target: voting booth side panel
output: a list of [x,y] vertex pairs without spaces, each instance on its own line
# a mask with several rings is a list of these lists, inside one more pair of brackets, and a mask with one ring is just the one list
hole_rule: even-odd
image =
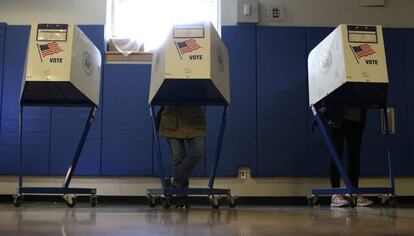
[[215,86],[219,91],[225,101],[230,105],[230,89],[229,62],[228,51],[224,43],[221,39],[217,32],[214,30],[214,26],[210,24],[211,29],[211,52],[210,50],[211,56],[210,61],[211,69],[211,79]]
[[308,67],[309,81],[308,85],[309,89],[309,105],[316,104],[325,96],[341,86],[346,80],[346,72],[345,63],[342,40],[343,37],[340,26],[339,26],[315,47],[310,53],[308,59]]
[[99,106],[100,96],[101,72],[101,55],[98,49],[94,45],[80,29],[75,25],[73,36],[72,61],[70,67],[70,78],[73,85],[77,88],[97,106]]
[[152,64],[151,69],[151,79],[150,84],[149,99],[147,103],[152,104],[157,92],[160,88],[165,79],[165,69],[166,57],[164,45],[162,45],[156,51],[153,56]]

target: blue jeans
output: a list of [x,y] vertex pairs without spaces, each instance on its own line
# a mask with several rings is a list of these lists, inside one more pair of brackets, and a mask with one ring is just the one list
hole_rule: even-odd
[[[177,187],[184,188],[188,187],[189,182],[188,178],[191,174],[200,160],[203,158],[205,148],[205,144],[204,137],[196,137],[194,138],[187,139],[171,138],[167,138],[172,156],[173,160],[173,174],[174,182]],[[186,152],[186,146],[188,150]]]

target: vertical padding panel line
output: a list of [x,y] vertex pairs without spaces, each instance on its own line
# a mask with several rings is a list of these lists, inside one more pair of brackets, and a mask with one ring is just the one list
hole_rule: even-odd
[[[238,167],[247,167],[251,169],[252,175],[256,175],[256,116],[255,112],[256,108],[256,62],[255,58],[256,52],[256,26],[222,26],[222,38],[228,50],[230,67],[230,81],[231,103],[223,138],[223,142],[217,169],[217,176],[238,176]],[[207,174],[209,174],[212,167],[223,109],[222,107],[208,107],[207,110],[208,129],[207,134]]]
[[103,114],[105,118],[103,121],[102,136],[102,175],[107,176],[152,176],[152,128],[148,106],[148,96],[151,66],[146,64],[105,64],[104,94],[105,94]]
[[307,134],[306,130],[308,126],[307,121],[308,110],[307,99],[306,42],[306,29],[302,27],[278,27],[258,26],[258,45],[257,56],[258,120],[258,176],[306,176],[307,168]]
[[410,163],[408,166],[408,171],[407,176],[414,176],[414,135],[412,135],[414,132],[414,122],[412,122],[414,119],[414,56],[413,58],[414,52],[414,29],[404,29],[404,44],[405,48],[404,53],[405,63],[406,81],[407,103],[407,122],[408,134],[410,134],[408,137],[409,141],[408,146],[409,144],[408,156],[409,154]]
[[[312,133],[313,115],[308,105],[307,107],[307,112],[308,124],[307,128],[308,146],[308,158],[307,172],[308,176],[314,177],[327,176],[329,171],[329,161],[330,155],[327,147],[323,140],[323,139],[318,126],[313,127],[313,131]],[[315,47],[327,36],[335,29],[331,27],[307,27],[306,31],[307,51],[307,57],[311,50]],[[306,98],[307,105],[309,100]]]
[[[7,26],[6,33],[4,64],[3,87],[3,102],[1,118],[2,130],[0,140],[0,174],[17,174],[17,166],[19,154],[19,141],[18,137],[19,133],[19,100],[25,62],[26,56],[26,52],[29,36],[30,26]],[[23,174],[43,175],[48,173],[49,149],[49,127],[50,112],[48,107],[27,107],[24,112],[23,149]]]
[[7,24],[5,23],[0,23],[0,137],[1,135],[1,114],[2,108],[3,102],[2,104],[3,98],[3,80],[4,54],[4,45],[6,38],[6,30]]
[[1,137],[2,122],[1,124],[2,105],[3,87],[3,76],[4,62],[4,58],[5,44],[6,30],[7,24],[5,23],[0,23],[0,135]]

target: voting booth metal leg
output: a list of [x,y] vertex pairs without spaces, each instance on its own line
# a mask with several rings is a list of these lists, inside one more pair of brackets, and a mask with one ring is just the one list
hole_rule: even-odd
[[156,154],[158,167],[158,171],[160,176],[160,182],[163,190],[164,189],[168,186],[166,186],[166,181],[164,168],[162,160],[162,156],[161,152],[160,143],[158,132],[158,128],[157,128],[159,124],[156,123],[156,117],[153,104],[150,107],[150,112],[152,123],[153,128],[154,138],[156,149]]
[[216,173],[218,163],[221,150],[224,133],[225,128],[227,120],[228,106],[225,106],[223,111],[221,120],[221,124],[218,136],[216,145],[215,156],[212,169],[209,178],[209,182],[208,186],[211,190],[212,189],[214,184]]
[[[387,108],[385,108],[384,112],[386,135],[387,154],[389,169],[389,173],[390,183],[391,187],[358,187],[352,186],[351,182],[347,173],[336,151],[335,147],[321,118],[316,110],[314,106],[311,107],[315,119],[318,125],[324,141],[328,148],[329,152],[335,163],[337,167],[341,177],[345,184],[345,188],[338,188],[316,189],[312,189],[312,197],[320,195],[347,194],[351,196],[358,194],[385,194],[389,196],[394,195],[395,193],[394,178],[391,160],[389,148],[389,128],[388,123]],[[356,202],[351,200],[351,206],[355,206]]]
[[22,186],[23,182],[22,170],[22,166],[23,160],[22,161],[23,151],[22,145],[23,141],[22,139],[23,125],[23,112],[24,108],[21,104],[20,106],[19,115],[19,161],[18,165],[19,185],[19,190]]
[[204,195],[209,196],[210,202],[213,208],[217,208],[219,205],[218,196],[226,196],[230,207],[234,207],[236,205],[235,198],[231,196],[231,189],[217,189],[213,188],[220,153],[222,144],[223,138],[227,117],[228,110],[228,106],[224,106],[223,113],[221,119],[221,124],[218,136],[217,143],[213,165],[209,178],[208,188],[174,188],[167,186],[166,182],[166,178],[163,165],[160,145],[158,131],[156,122],[155,117],[154,105],[150,105],[150,111],[153,127],[154,136],[158,168],[162,188],[152,189],[148,189],[148,194],[147,194],[150,206],[153,207],[156,205],[156,199],[159,198],[164,208],[168,208],[170,205],[170,199],[173,195],[177,196],[192,195]]
[[96,188],[68,188],[75,170],[85,142],[94,118],[97,108],[96,106],[92,106],[90,111],[79,142],[71,164],[68,170],[62,187],[23,187],[23,173],[22,169],[23,157],[23,113],[24,109],[23,105],[20,106],[19,123],[19,180],[19,184],[17,194],[13,196],[14,198],[13,204],[17,207],[21,205],[23,198],[23,194],[64,194],[64,199],[69,207],[73,207],[76,203],[76,196],[72,196],[68,194],[83,194],[91,196],[91,205],[95,206],[97,201],[96,192]]
[[391,156],[390,151],[390,140],[389,142],[390,134],[389,125],[388,110],[386,105],[383,109],[384,115],[385,126],[386,144],[387,157],[388,163],[389,176],[392,192],[393,195],[395,192],[395,191],[394,172],[393,172]]
[[73,159],[71,164],[67,172],[64,182],[63,186],[64,188],[68,188],[75,170],[85,142],[91,126],[93,121],[94,120],[97,108],[96,106],[93,106],[90,111],[88,117],[87,121],[84,128],[80,139]]

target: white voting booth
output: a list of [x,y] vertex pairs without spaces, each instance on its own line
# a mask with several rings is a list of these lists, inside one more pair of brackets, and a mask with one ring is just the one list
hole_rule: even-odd
[[[308,199],[311,206],[317,204],[317,195],[350,194],[349,202],[351,206],[356,206],[356,194],[384,194],[381,202],[393,204],[395,198],[394,179],[390,157],[388,152],[388,159],[391,187],[370,188],[364,187],[356,187],[352,185],[332,142],[324,123],[320,117],[321,107],[334,108],[381,108],[386,110],[388,77],[383,35],[381,26],[349,25],[341,24],[311,51],[308,58],[308,70],[309,104],[312,110],[317,125],[342,178],[345,183],[346,188],[318,189],[313,189],[312,194]],[[389,149],[388,140],[389,131],[386,127],[387,149]],[[387,115],[385,115],[385,126],[389,128]]]
[[98,107],[99,103],[101,76],[101,55],[99,51],[84,33],[80,30],[78,26],[71,24],[33,24],[31,30],[27,53],[24,81],[22,85],[21,101],[24,103],[52,103],[63,104],[92,103]]
[[183,25],[177,25],[173,27],[164,43],[154,54],[152,63],[150,93],[149,94],[149,104],[200,104],[204,105],[215,104],[230,104],[229,71],[229,62],[227,49],[214,27],[211,23],[199,23],[201,24]]
[[[18,191],[14,198],[13,204],[17,207],[21,205],[24,194],[63,194],[68,206],[73,207],[76,202],[76,194],[83,194],[90,195],[92,207],[97,204],[96,189],[92,188],[69,188],[69,185],[98,106],[100,98],[101,70],[101,53],[77,25],[69,24],[32,24],[31,29],[20,96],[20,120],[19,124],[20,146],[19,185]],[[23,187],[22,160],[23,153],[22,142],[23,116],[24,106],[82,106],[90,107],[89,114],[73,158],[72,163],[68,163],[68,170],[62,187],[53,188],[49,187]]]
[[333,104],[339,106],[377,106],[384,105],[386,101],[388,78],[383,36],[381,26],[340,25],[311,51],[308,58],[308,72],[309,102],[310,106],[317,105],[322,99],[328,104]]
[[[149,103],[153,121],[154,132],[157,150],[157,159],[162,189],[148,189],[149,205],[153,208],[156,204],[156,200],[160,199],[163,207],[167,209],[170,205],[170,195],[205,195],[210,196],[210,202],[213,208],[217,208],[220,202],[218,196],[225,195],[231,208],[235,206],[235,198],[231,197],[230,189],[214,189],[213,187],[227,115],[228,107],[230,105],[229,62],[227,49],[211,22],[186,25],[175,25],[169,33],[167,38],[163,44],[154,54],[152,63],[151,80],[149,95]],[[202,106],[207,105],[224,107],[216,148],[214,163],[210,174],[208,188],[188,188],[183,189],[169,188],[165,181],[164,169],[161,154],[154,110],[155,105],[197,105]]]

